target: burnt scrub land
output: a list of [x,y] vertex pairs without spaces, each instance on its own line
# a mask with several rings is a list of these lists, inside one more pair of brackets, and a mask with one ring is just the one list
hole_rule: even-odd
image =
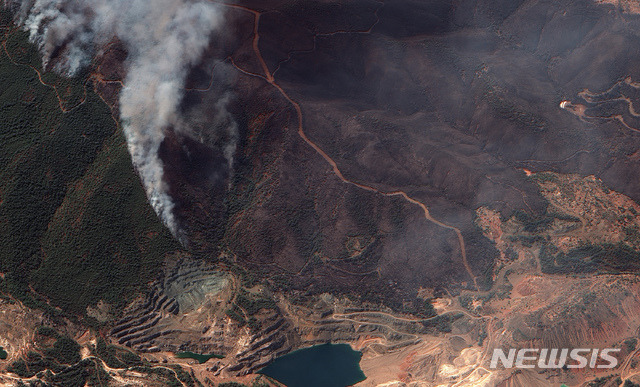
[[[189,229],[205,229],[202,211],[187,208],[194,201],[211,210],[212,219],[222,212],[225,226],[218,246],[234,257],[231,261],[278,287],[313,293],[336,291],[358,296],[380,294],[374,301],[397,305],[413,298],[420,287],[489,290],[498,251],[474,224],[474,212],[480,207],[491,207],[507,219],[516,214],[531,225],[521,237],[535,244],[537,231],[550,222],[546,200],[523,170],[597,175],[613,190],[638,200],[637,172],[625,158],[639,145],[637,135],[613,118],[595,125],[559,107],[562,100],[575,99],[585,87],[595,94],[636,73],[629,54],[640,45],[627,26],[639,23],[636,16],[585,0],[577,2],[422,2],[402,1],[391,4],[366,1],[351,2],[247,3],[226,6],[234,35],[210,47],[207,55],[226,64],[234,78],[231,110],[239,126],[239,140],[233,172],[227,177],[231,188],[220,205],[219,193],[208,197],[184,188],[182,218]],[[189,87],[204,89],[217,76],[210,63],[193,68]],[[196,249],[215,251],[202,231],[192,239]],[[198,187],[197,180],[183,179],[178,172],[170,178],[175,186]],[[617,115],[624,103],[599,106],[599,110],[612,109],[608,116]],[[206,96],[186,97],[196,106],[207,98],[207,92],[197,92]]]

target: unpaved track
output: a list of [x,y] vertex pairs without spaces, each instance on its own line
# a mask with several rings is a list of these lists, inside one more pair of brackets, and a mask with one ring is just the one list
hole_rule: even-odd
[[[425,219],[441,227],[454,231],[457,236],[460,247],[462,262],[469,276],[472,280],[476,290],[479,290],[476,277],[473,273],[467,259],[465,244],[463,236],[459,229],[451,225],[446,224],[432,217],[427,206],[418,200],[410,196],[406,192],[398,190],[386,192],[365,184],[360,183],[350,180],[343,175],[335,161],[319,146],[308,138],[304,130],[303,121],[303,114],[300,105],[290,97],[282,87],[276,82],[263,57],[259,48],[259,32],[260,12],[240,5],[218,3],[214,1],[216,3],[228,7],[243,10],[254,15],[254,28],[253,49],[259,62],[264,72],[264,75],[249,72],[241,68],[230,58],[232,65],[239,71],[247,75],[258,77],[264,80],[278,90],[281,95],[291,104],[296,112],[298,124],[298,135],[323,158],[331,167],[335,175],[343,182],[357,187],[364,190],[391,197],[396,196],[400,196],[407,201],[420,207],[423,211]],[[364,31],[357,31],[357,33],[370,33],[371,29]],[[339,31],[339,33],[349,33],[346,31]]]

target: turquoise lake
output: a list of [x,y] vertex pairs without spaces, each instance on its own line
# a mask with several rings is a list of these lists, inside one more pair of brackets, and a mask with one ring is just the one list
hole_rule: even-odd
[[360,368],[359,363],[362,356],[362,352],[354,351],[348,344],[324,344],[295,351],[276,359],[266,367],[259,372],[284,384],[288,387],[343,387],[350,386],[366,379],[366,377]]

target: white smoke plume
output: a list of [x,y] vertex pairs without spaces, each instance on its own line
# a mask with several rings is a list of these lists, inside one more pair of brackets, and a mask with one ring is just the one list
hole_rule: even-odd
[[179,106],[182,100],[185,80],[189,68],[199,60],[210,39],[212,32],[221,26],[223,19],[221,7],[206,1],[190,0],[4,0],[15,10],[17,22],[30,34],[30,39],[40,46],[45,66],[51,59],[57,48],[64,47],[62,58],[56,58],[56,70],[71,76],[89,63],[99,48],[117,36],[127,49],[127,75],[120,96],[121,119],[132,159],[146,189],[146,193],[153,208],[176,237],[180,238],[180,231],[173,212],[174,206],[163,178],[163,165],[158,153],[166,128],[173,126],[185,127],[180,121]]

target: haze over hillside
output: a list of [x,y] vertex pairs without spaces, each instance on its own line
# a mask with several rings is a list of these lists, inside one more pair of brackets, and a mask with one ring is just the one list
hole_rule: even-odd
[[[0,311],[0,343],[9,357],[0,361],[0,380],[10,385],[29,380],[58,385],[98,385],[104,376],[112,385],[153,385],[237,382],[276,383],[256,373],[281,355],[318,343],[346,343],[364,354],[359,364],[367,378],[358,385],[571,385],[640,383],[636,345],[640,306],[636,292],[640,253],[640,172],[638,154],[640,147],[640,10],[636,1],[438,0],[206,1],[5,0],[2,11],[0,65]],[[612,370],[541,370],[489,369],[493,348],[526,348],[621,348],[619,367]],[[180,352],[217,355],[201,364],[173,356]]]

